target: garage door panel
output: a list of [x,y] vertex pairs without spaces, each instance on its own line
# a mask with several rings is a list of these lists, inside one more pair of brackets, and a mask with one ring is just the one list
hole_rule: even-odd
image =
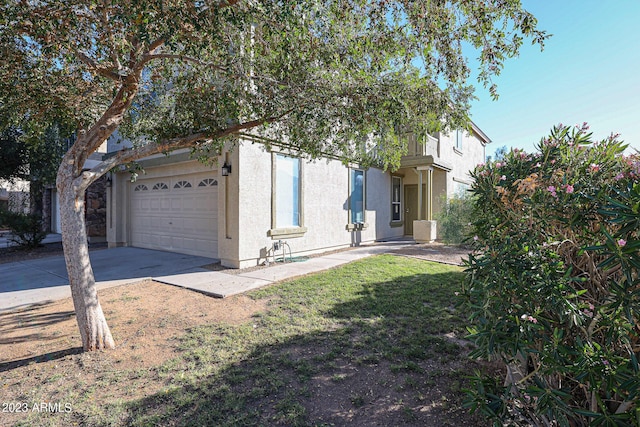
[[[131,197],[131,227],[132,245],[153,249],[167,250],[182,253],[212,257],[217,257],[217,184],[211,173],[201,173],[169,178],[148,180],[138,180],[132,188]],[[152,190],[160,182],[165,183],[167,188]],[[197,186],[204,180],[208,185]]]

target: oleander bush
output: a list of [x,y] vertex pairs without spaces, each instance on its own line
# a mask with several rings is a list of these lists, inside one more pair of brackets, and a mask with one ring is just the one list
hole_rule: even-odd
[[506,377],[498,379],[476,375],[467,405],[486,414],[498,425],[569,426],[640,426],[640,325],[640,254],[640,156],[623,154],[626,147],[615,135],[595,143],[585,124],[574,129],[560,125],[552,129],[550,136],[539,143],[533,155],[514,149],[501,160],[478,166],[474,171],[472,241],[474,252],[468,259],[468,279],[461,294],[471,319],[470,338],[478,345],[472,356],[503,361]]

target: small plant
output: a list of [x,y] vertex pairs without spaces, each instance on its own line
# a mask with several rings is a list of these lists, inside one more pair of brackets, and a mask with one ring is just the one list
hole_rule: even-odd
[[505,379],[496,381],[477,375],[474,389],[470,393],[469,407],[478,410],[503,425],[564,426],[640,426],[640,253],[640,156],[624,156],[625,146],[614,135],[602,141],[593,142],[585,124],[574,128],[560,126],[553,129],[550,136],[542,141],[533,155],[515,149],[497,161],[478,166],[474,172],[473,239],[474,253],[468,261],[468,280],[463,290],[471,320],[470,336],[478,346],[473,356],[501,360],[506,366]]
[[11,230],[11,234],[8,239],[22,247],[29,248],[34,248],[40,246],[42,242],[47,235],[46,231],[43,231],[43,223],[42,219],[39,215],[20,212],[0,211],[0,223]]

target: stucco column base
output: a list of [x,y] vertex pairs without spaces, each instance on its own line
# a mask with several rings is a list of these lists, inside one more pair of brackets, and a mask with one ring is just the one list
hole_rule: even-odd
[[413,220],[413,236],[414,240],[418,243],[428,243],[432,242],[436,239],[436,235],[437,221],[429,220]]

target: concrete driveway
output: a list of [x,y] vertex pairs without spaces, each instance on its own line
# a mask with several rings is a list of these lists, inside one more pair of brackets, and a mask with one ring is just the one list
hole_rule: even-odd
[[[313,257],[304,262],[278,264],[257,270],[211,271],[200,267],[219,261],[215,259],[129,247],[92,251],[90,255],[98,289],[132,283],[151,278],[158,282],[186,288],[213,296],[222,298],[244,292],[286,279],[325,270],[373,255],[391,252],[414,246],[414,241],[401,240],[367,245],[338,252],[330,252],[325,255]],[[71,296],[64,259],[60,256],[0,265],[0,312],[28,305],[66,298]]]
[[[90,256],[98,289],[135,282],[149,278],[196,271],[200,271],[198,267],[216,262],[216,259],[129,247],[91,251]],[[60,256],[0,264],[0,312],[26,305],[71,297],[64,258]]]

